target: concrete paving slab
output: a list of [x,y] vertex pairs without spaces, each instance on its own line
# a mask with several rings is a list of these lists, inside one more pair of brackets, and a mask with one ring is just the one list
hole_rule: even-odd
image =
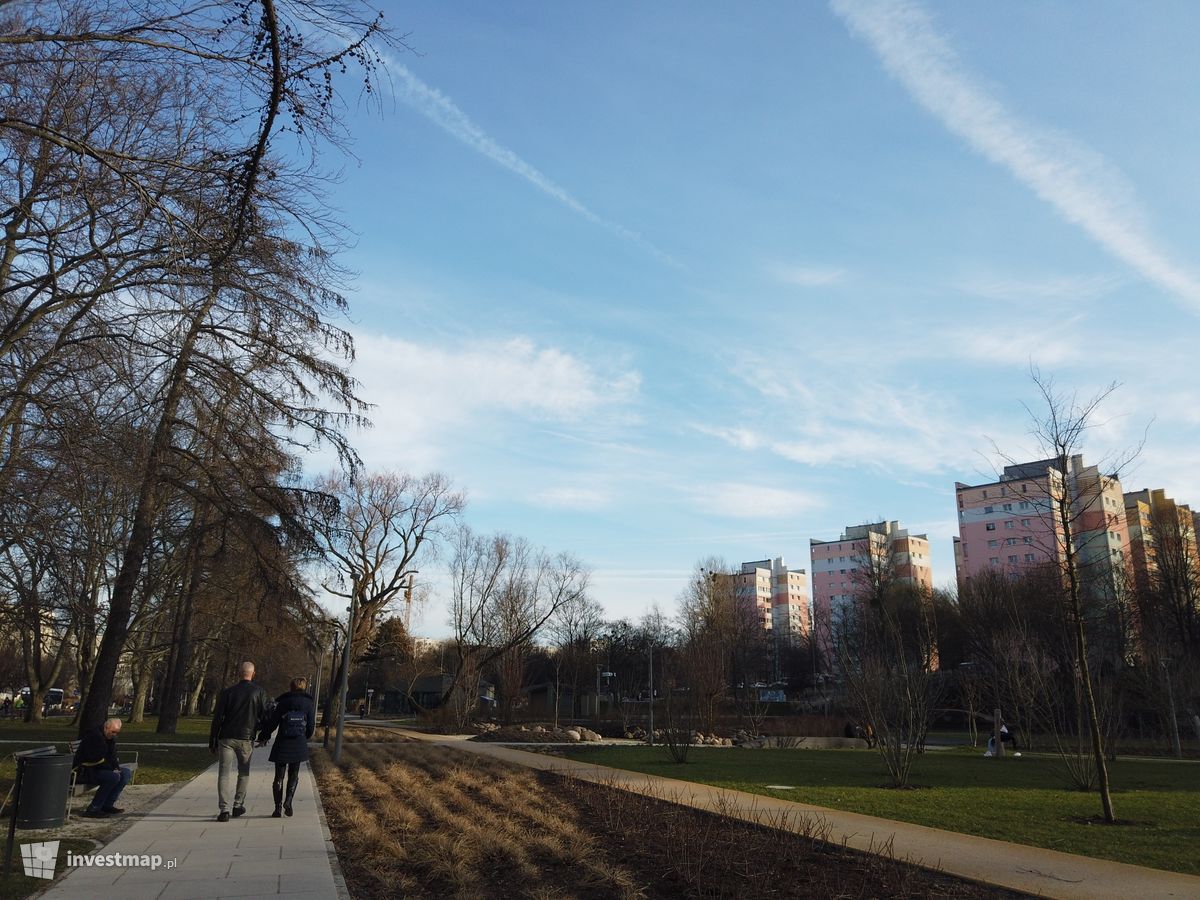
[[[294,803],[294,817],[271,819],[273,765],[268,761],[269,748],[255,749],[252,761],[246,815],[223,823],[217,822],[217,764],[210,766],[97,852],[161,856],[164,864],[157,869],[80,867],[67,873],[42,896],[50,900],[91,900],[102,895],[127,900],[199,900],[203,898],[302,896],[349,899],[336,862],[331,840],[322,816],[312,774],[304,767]],[[285,891],[281,886],[281,877],[293,878]]]
[[477,742],[395,728],[406,736],[527,767],[577,777],[622,789],[652,795],[676,803],[736,817],[743,820],[773,826],[784,821],[796,831],[817,816],[830,828],[830,841],[873,853],[890,841],[895,857],[966,879],[1060,900],[1176,900],[1200,898],[1200,877],[1086,857],[805,804],[611,768],[492,743]]

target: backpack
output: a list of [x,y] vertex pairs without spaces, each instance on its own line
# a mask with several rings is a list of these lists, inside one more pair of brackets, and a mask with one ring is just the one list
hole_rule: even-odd
[[280,736],[284,738],[303,738],[307,736],[307,716],[304,711],[292,709],[284,713],[281,719]]

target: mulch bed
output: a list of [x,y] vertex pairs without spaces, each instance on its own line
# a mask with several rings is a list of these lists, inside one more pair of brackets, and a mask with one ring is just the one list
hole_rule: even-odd
[[[610,897],[689,898],[1000,898],[1025,896],[976,884],[893,860],[888,852],[870,855],[819,840],[820,822],[813,822],[807,835],[749,823],[596,784],[549,773],[521,769],[442,748],[366,748],[339,769],[320,763],[315,767],[335,845],[352,896],[358,900],[381,900],[386,897],[433,898],[447,897],[605,900]],[[512,828],[514,822],[533,815],[550,815],[580,835],[566,847],[537,843],[548,833],[532,822]],[[389,825],[384,820],[397,803],[411,809],[432,804],[442,818],[432,821],[426,808],[411,824]],[[383,829],[374,843],[363,843],[364,830],[375,827],[363,817],[378,819]],[[481,850],[466,851],[488,833],[496,837]],[[404,794],[398,783],[420,784],[419,793]],[[472,858],[469,872],[456,865],[454,859]],[[514,837],[527,851],[503,849]]]

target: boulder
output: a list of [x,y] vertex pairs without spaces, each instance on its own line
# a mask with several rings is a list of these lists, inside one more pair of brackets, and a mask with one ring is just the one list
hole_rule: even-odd
[[568,729],[564,732],[564,736],[568,741],[577,742],[581,740],[581,736],[580,731],[573,729]]

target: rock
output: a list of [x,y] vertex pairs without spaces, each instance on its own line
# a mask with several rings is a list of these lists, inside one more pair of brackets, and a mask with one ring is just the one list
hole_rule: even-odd
[[564,735],[566,739],[573,742],[577,742],[581,740],[581,735],[579,731],[574,729],[569,729],[565,731]]
[[545,729],[539,725],[534,725],[531,730],[534,733],[545,733]]

